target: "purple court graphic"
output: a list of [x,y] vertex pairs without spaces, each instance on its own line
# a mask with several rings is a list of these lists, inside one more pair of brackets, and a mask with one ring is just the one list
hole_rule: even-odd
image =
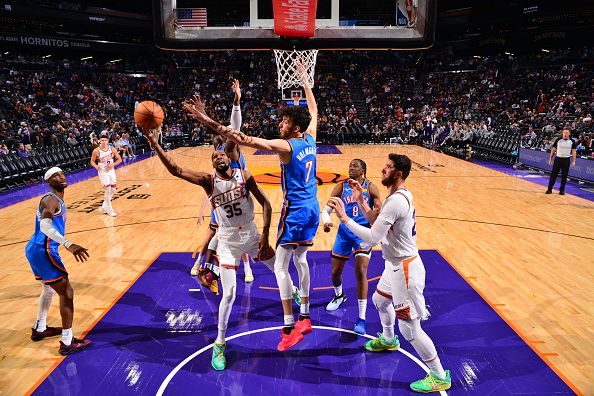
[[[350,261],[344,271],[344,289],[349,299],[337,311],[328,312],[323,309],[332,296],[329,252],[317,251],[308,254],[312,277],[311,308],[314,330],[304,341],[283,354],[275,349],[280,337],[281,308],[274,275],[261,264],[253,265],[255,282],[244,284],[242,269],[238,271],[238,290],[227,334],[227,370],[215,372],[210,366],[211,344],[215,339],[219,297],[203,290],[198,281],[188,274],[193,261],[190,253],[163,253],[114,305],[87,335],[94,343],[89,349],[65,358],[35,391],[34,395],[126,395],[246,395],[388,395],[411,394],[408,383],[425,376],[424,365],[417,360],[413,348],[401,337],[401,351],[375,353],[364,351],[363,344],[368,338],[351,332],[357,313],[356,285]],[[422,325],[435,342],[444,367],[451,370],[453,385],[447,394],[500,395],[570,395],[574,393],[540,357],[534,352],[436,251],[421,251],[427,271],[426,297],[432,317]],[[367,311],[368,334],[373,337],[381,328],[377,312],[370,299]],[[379,251],[374,251],[369,268],[369,279],[380,275],[384,264]],[[378,281],[370,280],[370,296]]]
[[[334,145],[321,145],[317,147],[317,154],[342,154],[342,152]],[[253,154],[256,155],[274,155],[275,153],[271,151],[258,150]]]

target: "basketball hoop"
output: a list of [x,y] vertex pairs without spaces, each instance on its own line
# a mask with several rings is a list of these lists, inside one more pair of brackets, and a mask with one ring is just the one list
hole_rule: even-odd
[[[314,88],[314,74],[318,50],[275,50],[274,51],[276,61],[278,76],[278,88],[281,89],[306,85],[310,88]],[[302,81],[299,65],[302,65],[304,74],[304,81]]]

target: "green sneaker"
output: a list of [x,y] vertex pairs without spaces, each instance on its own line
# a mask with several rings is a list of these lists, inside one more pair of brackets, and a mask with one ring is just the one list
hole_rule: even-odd
[[226,365],[226,359],[224,354],[226,346],[226,344],[219,344],[215,343],[213,349],[211,364],[214,369],[218,371],[224,370]]
[[387,341],[384,337],[382,333],[378,333],[378,337],[373,339],[369,341],[364,344],[365,349],[374,352],[378,352],[386,350],[395,350],[399,349],[400,344],[397,335],[391,341]]
[[301,304],[301,300],[300,293],[299,289],[295,289],[295,291],[292,295],[292,298],[296,305],[300,306]]
[[449,370],[445,370],[446,375],[445,378],[441,378],[433,372],[428,373],[425,378],[414,382],[410,384],[410,388],[414,391],[422,393],[428,393],[432,392],[445,391],[451,387],[451,379]]

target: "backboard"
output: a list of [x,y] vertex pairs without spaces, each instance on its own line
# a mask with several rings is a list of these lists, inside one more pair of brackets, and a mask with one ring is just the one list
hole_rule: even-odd
[[[162,49],[179,50],[223,50],[227,49],[250,50],[287,49],[415,49],[427,48],[433,45],[436,7],[435,0],[317,0],[315,35],[310,38],[287,39],[274,34],[273,0],[153,0],[156,44]],[[308,0],[282,0],[288,2],[308,2]]]

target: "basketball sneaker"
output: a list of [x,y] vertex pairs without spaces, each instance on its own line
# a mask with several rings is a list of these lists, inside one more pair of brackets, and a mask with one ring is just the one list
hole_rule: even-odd
[[246,283],[250,283],[254,281],[254,278],[252,270],[250,268],[249,272],[247,269],[245,272],[245,277],[244,279]]
[[308,316],[307,318],[300,318],[295,325],[295,328],[299,330],[299,332],[303,335],[308,334],[312,332],[312,327],[311,320]]
[[226,366],[226,359],[224,354],[226,348],[226,344],[219,344],[215,343],[213,347],[213,351],[212,355],[211,364],[214,369],[218,371],[224,370]]
[[354,328],[354,331],[359,334],[363,335],[366,334],[366,323],[365,319],[358,318],[356,321]]
[[331,312],[337,310],[347,299],[346,295],[344,293],[339,296],[335,295],[331,301],[327,304],[326,309],[326,310]]
[[394,336],[394,337],[391,341],[387,341],[384,337],[382,333],[378,333],[378,337],[371,340],[365,343],[364,346],[368,351],[377,352],[388,350],[390,351],[399,349],[399,345],[400,347],[398,336]]
[[445,378],[441,378],[431,371],[425,378],[414,382],[410,384],[410,388],[414,391],[422,393],[428,393],[433,392],[444,391],[451,388],[451,383],[450,370],[445,370],[446,375]]
[[197,259],[192,267],[190,272],[192,276],[197,276],[201,267],[200,261],[199,260],[201,259]]
[[105,203],[105,201],[100,208],[100,211],[105,214],[109,213],[108,212],[108,207]]
[[207,268],[202,268],[198,270],[198,278],[202,286],[208,289],[216,295],[220,294],[219,293],[218,282],[218,276],[214,272]]
[[292,298],[296,305],[300,306],[301,304],[301,300],[300,293],[299,289],[295,288],[295,290],[292,295]]
[[281,329],[281,340],[277,347],[278,351],[283,352],[289,349],[304,339],[303,335],[297,328],[293,328],[289,334],[285,334],[284,329]]
[[73,338],[70,345],[65,345],[61,340],[60,343],[59,354],[64,355],[69,355],[77,352],[82,350],[86,348],[91,344],[91,340],[84,340]]
[[111,217],[115,217],[117,216],[117,212],[115,212],[115,211],[112,207],[108,207],[107,210],[106,214]]
[[44,339],[44,338],[51,337],[59,335],[61,335],[62,329],[61,327],[49,327],[49,326],[43,331],[37,331],[36,329],[32,328],[31,340],[36,341],[40,341]]

